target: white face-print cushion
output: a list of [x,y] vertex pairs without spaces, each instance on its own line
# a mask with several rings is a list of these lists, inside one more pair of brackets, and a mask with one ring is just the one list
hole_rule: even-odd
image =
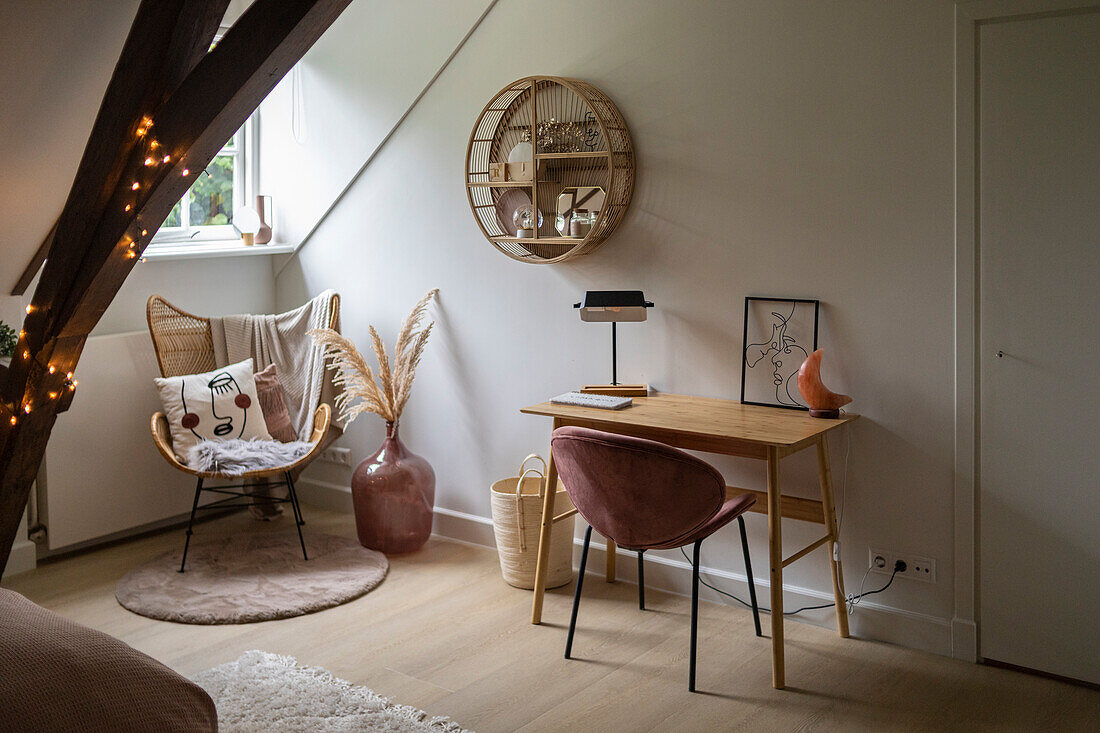
[[270,440],[256,391],[252,358],[242,362],[201,374],[154,379],[171,431],[174,453],[184,464],[192,448],[202,440],[259,439]]

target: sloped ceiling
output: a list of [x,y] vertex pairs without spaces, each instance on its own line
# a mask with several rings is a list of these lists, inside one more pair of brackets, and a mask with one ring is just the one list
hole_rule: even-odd
[[92,0],[5,0],[0,6],[0,180],[0,293],[7,295],[56,219],[65,200],[105,90],[139,3],[135,0],[96,2]]

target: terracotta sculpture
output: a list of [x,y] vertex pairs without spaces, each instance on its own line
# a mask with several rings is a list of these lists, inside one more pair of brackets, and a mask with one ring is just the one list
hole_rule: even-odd
[[797,383],[799,391],[810,408],[810,417],[825,418],[838,418],[840,407],[852,402],[852,397],[830,391],[822,382],[820,376],[820,367],[823,350],[817,349],[802,363],[797,376]]

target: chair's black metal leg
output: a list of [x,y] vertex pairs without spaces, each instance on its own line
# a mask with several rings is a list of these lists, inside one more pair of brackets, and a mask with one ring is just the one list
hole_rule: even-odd
[[307,555],[301,528],[304,523],[301,519],[301,511],[296,494],[293,480],[288,472],[285,473],[287,481],[288,490],[295,516],[296,527],[298,533],[304,560],[308,561]]
[[755,632],[759,638],[762,634],[755,585],[751,564],[748,544],[744,520],[742,516],[738,516],[738,519],[749,590],[752,609],[754,618]]
[[643,555],[646,550],[640,550],[637,552],[638,564],[638,574],[639,602],[639,608],[644,611],[645,608],[645,594],[644,571],[644,566]]
[[193,522],[200,498],[203,484],[203,478],[198,477],[195,495],[187,529],[184,550],[180,568],[178,572],[183,573],[185,570],[186,557],[188,552],[189,544],[192,533],[192,528]]
[[292,513],[294,516],[295,522],[299,525],[304,525],[304,521],[301,515],[299,507],[293,499],[294,498],[291,493],[292,481],[288,472],[284,472],[285,482],[288,493],[288,498],[291,502],[292,508]]
[[[298,510],[298,523],[302,526],[306,525],[299,505]],[[289,492],[289,487],[291,483],[288,479],[288,494]]]
[[693,559],[691,617],[690,655],[689,660],[689,691],[695,692],[697,635],[699,572],[701,540],[694,542]]
[[567,659],[571,658],[571,651],[582,588],[592,530],[590,525],[586,531],[582,552],[569,628],[566,647],[564,656]]

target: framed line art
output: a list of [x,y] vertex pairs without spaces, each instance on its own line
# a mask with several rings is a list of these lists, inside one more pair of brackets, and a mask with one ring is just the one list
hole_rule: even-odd
[[808,406],[803,399],[797,387],[797,374],[803,362],[817,347],[818,315],[819,301],[802,299],[746,297],[742,352],[741,403],[807,410]]

